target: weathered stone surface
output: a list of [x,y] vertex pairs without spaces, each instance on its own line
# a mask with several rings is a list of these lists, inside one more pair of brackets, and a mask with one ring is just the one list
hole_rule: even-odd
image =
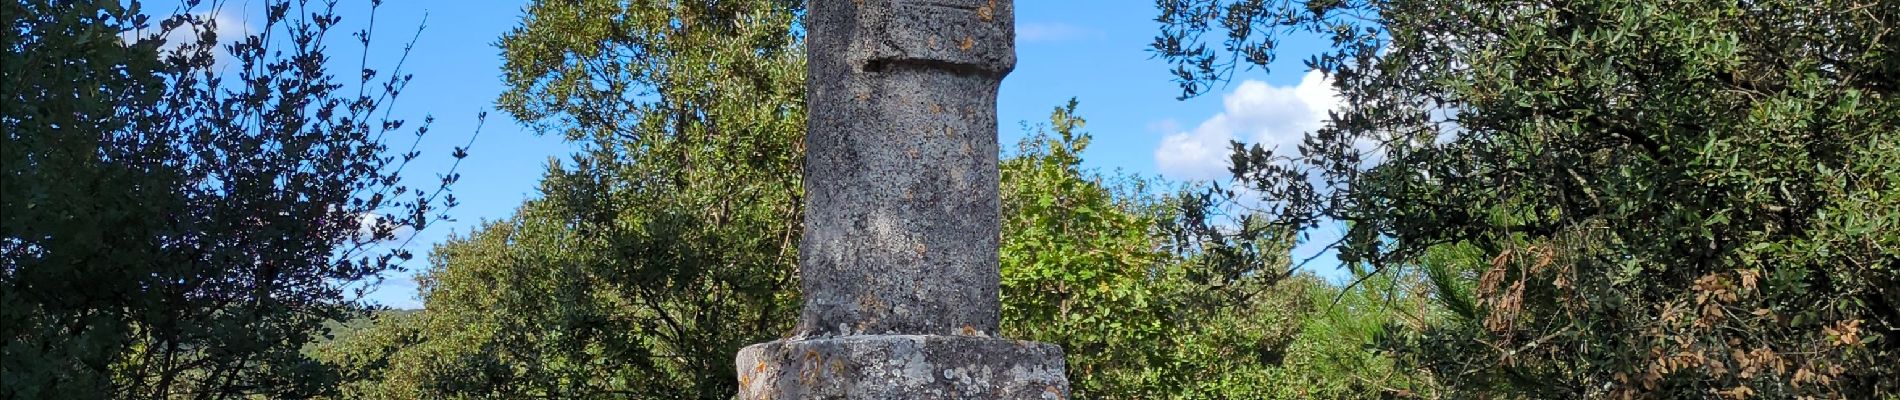
[[996,95],[1001,81],[1015,65],[1013,14],[1011,0],[812,0],[806,22],[808,61],[806,162],[804,172],[806,211],[799,261],[804,302],[799,323],[789,339],[743,348],[737,361],[743,399],[1064,399],[1069,395],[1061,348],[1048,344],[992,338],[1000,321],[998,251],[1000,236]]
[[777,341],[749,346],[739,353],[740,399],[1065,399],[1069,394],[1060,347],[1044,343],[969,336],[900,335],[868,335],[818,339]]
[[1012,2],[989,0],[813,0],[808,17],[808,124],[805,181],[807,208],[800,252],[801,280],[805,303],[795,337],[894,333],[954,335],[969,330],[994,334],[998,321],[998,252],[999,232],[996,101],[999,82],[1014,66]]

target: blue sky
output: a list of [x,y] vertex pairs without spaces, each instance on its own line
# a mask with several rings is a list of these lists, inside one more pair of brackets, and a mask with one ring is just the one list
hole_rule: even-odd
[[[1087,167],[1176,180],[1223,178],[1228,139],[1291,145],[1304,130],[1314,127],[1327,108],[1338,105],[1323,77],[1306,71],[1299,63],[1318,42],[1299,39],[1284,41],[1281,61],[1271,71],[1239,71],[1232,83],[1196,98],[1180,101],[1167,64],[1151,58],[1147,48],[1156,32],[1154,4],[1149,0],[1069,1],[1017,0],[1018,66],[1002,84],[999,100],[999,134],[1007,150],[1023,135],[1019,122],[1043,123],[1052,109],[1075,96],[1081,103],[1079,115],[1089,120],[1086,130],[1095,137],[1084,159]],[[377,41],[369,55],[372,65],[389,65],[420,22],[427,21],[404,68],[416,77],[395,108],[395,114],[415,120],[432,114],[437,120],[421,147],[427,151],[412,171],[441,171],[452,161],[446,154],[475,130],[477,113],[489,109],[502,88],[499,50],[492,44],[519,21],[526,1],[391,0],[376,14]],[[573,149],[556,137],[538,137],[502,112],[493,112],[459,171],[464,177],[453,191],[462,204],[450,212],[458,221],[435,225],[416,234],[410,245],[419,256],[454,232],[466,233],[482,220],[504,219],[524,200],[536,196],[536,186],[550,158],[565,158]],[[429,265],[422,257],[406,264],[410,272],[392,273],[369,299],[396,308],[421,307],[412,273]],[[217,14],[229,22],[219,29],[256,29],[260,1],[229,0]],[[344,33],[331,38],[340,64],[355,67],[354,45]],[[362,26],[362,1],[344,0],[344,26]],[[434,175],[425,172],[409,178],[425,185]],[[1332,266],[1315,266],[1322,275],[1337,276]],[[151,13],[170,8],[148,8]]]

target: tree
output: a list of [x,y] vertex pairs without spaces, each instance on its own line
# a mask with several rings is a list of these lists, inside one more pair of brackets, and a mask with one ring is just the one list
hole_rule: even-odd
[[[1287,275],[1289,237],[1262,227],[1245,237],[1189,185],[1180,194],[1156,195],[1153,181],[1129,177],[1103,177],[1080,166],[1090,138],[1072,100],[1021,142],[1017,153],[1003,159],[1001,188],[1004,223],[1002,249],[1003,335],[1061,344],[1066,351],[1072,387],[1076,398],[1222,398],[1229,399],[1378,397],[1382,392],[1410,390],[1405,375],[1394,374],[1393,359],[1367,351],[1365,345],[1387,322],[1399,320],[1385,311],[1395,296],[1416,307],[1422,297],[1392,295],[1396,284],[1359,288],[1337,305],[1341,291],[1308,274]],[[1203,235],[1224,230],[1222,237]]]
[[[215,18],[191,13],[172,14],[153,27],[137,1],[27,1],[0,3],[6,31],[0,65],[0,131],[6,132],[0,162],[4,175],[0,230],[0,329],[0,394],[10,398],[156,398],[305,397],[328,391],[334,372],[301,353],[302,346],[321,336],[324,321],[352,319],[366,309],[351,290],[397,267],[409,254],[389,245],[399,229],[423,229],[455,200],[441,197],[457,178],[451,169],[434,189],[402,185],[402,168],[419,153],[388,147],[406,124],[384,112],[411,77],[395,69],[381,73],[365,64],[342,80],[331,75],[325,44],[342,21],[329,6],[273,1],[267,5],[262,30],[234,42],[220,40]],[[354,35],[358,43],[369,47],[374,32],[367,26]],[[418,138],[427,131],[427,123],[411,127]]]
[[[1378,269],[1423,268],[1454,318],[1394,344],[1458,394],[1542,397],[1672,396],[1871,397],[1900,392],[1893,333],[1899,328],[1900,192],[1896,192],[1900,75],[1890,35],[1900,4],[1862,1],[1659,2],[1315,1],[1280,3],[1184,0],[1163,2],[1157,54],[1174,62],[1186,96],[1198,93],[1242,65],[1263,66],[1274,58],[1276,41],[1300,32],[1329,35],[1333,46],[1307,63],[1333,76],[1347,106],[1294,150],[1235,145],[1235,180],[1269,197],[1274,222],[1303,229],[1338,220],[1351,228],[1339,247],[1343,262],[1364,262]],[[1215,51],[1200,36],[1218,29],[1226,33]]]
[[787,333],[797,303],[795,278],[802,189],[799,180],[804,129],[804,53],[797,25],[802,1],[679,2],[545,1],[531,5],[521,25],[500,39],[510,88],[499,99],[500,107],[547,134],[559,134],[585,148],[568,163],[553,163],[541,184],[542,197],[528,202],[509,220],[493,222],[435,249],[436,264],[423,276],[425,306],[418,339],[388,357],[387,371],[371,356],[395,333],[381,333],[327,351],[376,384],[359,384],[355,397],[649,397],[727,399],[736,393],[731,357],[742,347]]
[[424,312],[417,310],[383,310],[361,319],[335,323],[332,339],[311,345],[306,351],[314,357],[337,371],[336,389],[331,397],[353,399],[385,399],[422,397],[419,393],[402,391],[416,386],[388,384],[405,378],[389,376],[408,369],[393,368],[401,362],[395,357],[406,349],[422,343],[426,330]]
[[1172,255],[1160,246],[1152,230],[1153,216],[1142,213],[1152,199],[1140,196],[1140,188],[1130,188],[1134,195],[1120,196],[1101,182],[1084,174],[1079,164],[1090,137],[1079,130],[1086,122],[1074,114],[1077,104],[1074,100],[1052,112],[1049,124],[1021,141],[1018,152],[1001,162],[1002,243],[1001,262],[1002,336],[1055,343],[1064,347],[1075,397],[1131,397],[1158,396],[1170,391],[1160,380],[1186,378],[1155,372],[1168,351],[1157,343],[1166,340],[1171,327],[1166,323],[1166,291],[1181,283],[1167,269]]
[[804,53],[797,25],[803,2],[780,0],[724,2],[626,3],[617,1],[537,2],[521,27],[504,36],[500,45],[507,62],[509,90],[499,99],[503,110],[587,146],[571,169],[552,172],[544,191],[563,220],[587,240],[600,240],[600,277],[613,285],[608,293],[638,307],[630,316],[648,354],[656,359],[654,392],[679,397],[728,398],[736,377],[729,360],[741,346],[767,340],[785,332],[780,311],[797,304],[793,291],[802,189],[797,179],[802,162]]
[[1402,355],[1378,346],[1397,330],[1419,329],[1442,319],[1443,309],[1431,303],[1431,289],[1418,273],[1403,274],[1391,273],[1371,274],[1360,268],[1349,268],[1354,283],[1344,287],[1320,282],[1309,273],[1296,274],[1291,282],[1311,297],[1312,311],[1299,323],[1298,334],[1286,348],[1285,359],[1266,381],[1276,382],[1275,398],[1439,398],[1431,375],[1419,373],[1416,367],[1403,362]]

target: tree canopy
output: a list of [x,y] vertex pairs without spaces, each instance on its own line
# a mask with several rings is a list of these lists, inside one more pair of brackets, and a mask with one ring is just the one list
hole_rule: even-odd
[[[0,398],[160,398],[305,397],[330,392],[337,379],[333,370],[302,353],[302,346],[322,338],[323,323],[363,316],[359,290],[412,255],[392,243],[399,230],[424,229],[456,201],[445,190],[458,176],[446,170],[438,186],[403,184],[402,168],[420,154],[401,137],[427,134],[429,123],[407,124],[385,112],[412,77],[398,70],[364,64],[342,79],[333,75],[325,44],[347,29],[329,6],[292,9],[292,1],[268,1],[261,30],[242,38],[219,38],[216,18],[189,12],[153,18],[137,2],[105,1],[17,1],[0,4],[4,53],[0,53],[0,169],[4,175],[0,230],[0,369]],[[357,44],[370,47],[375,30],[365,25],[353,34]]]
[[1271,220],[1300,229],[1340,223],[1351,229],[1338,247],[1342,261],[1387,269],[1417,268],[1436,275],[1437,297],[1458,316],[1395,344],[1406,357],[1460,393],[1572,398],[1671,394],[1675,396],[1866,397],[1895,391],[1899,292],[1900,219],[1896,219],[1900,64],[1891,34],[1900,4],[1875,1],[1648,1],[1499,2],[1459,0],[1267,2],[1192,0],[1163,1],[1155,53],[1173,62],[1185,95],[1195,95],[1241,66],[1266,66],[1288,35],[1321,34],[1333,44],[1306,64],[1330,74],[1347,105],[1293,150],[1234,144],[1234,182],[1265,195]]
[[[730,359],[744,345],[772,340],[790,328],[786,313],[796,309],[796,248],[801,210],[799,175],[804,127],[804,56],[801,36],[793,29],[803,2],[775,1],[699,2],[542,1],[529,7],[521,25],[501,38],[508,90],[497,100],[501,108],[546,134],[559,134],[583,149],[565,162],[552,160],[536,198],[521,206],[513,217],[490,223],[437,247],[433,266],[421,276],[426,308],[415,337],[381,331],[328,350],[369,381],[346,392],[351,397],[650,397],[725,399],[733,396],[737,378]],[[400,348],[384,362],[376,355],[393,346]],[[398,338],[417,342],[404,348]]]

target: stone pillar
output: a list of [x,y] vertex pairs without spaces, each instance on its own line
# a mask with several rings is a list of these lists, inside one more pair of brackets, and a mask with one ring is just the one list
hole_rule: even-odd
[[1015,64],[1012,0],[811,0],[808,15],[808,126],[804,175],[806,211],[800,258],[803,305],[799,323],[788,339],[745,347],[737,357],[742,399],[836,398],[841,399],[1051,399],[1069,395],[1061,349],[1055,345],[995,338],[999,320],[999,218],[996,100],[998,85]]

